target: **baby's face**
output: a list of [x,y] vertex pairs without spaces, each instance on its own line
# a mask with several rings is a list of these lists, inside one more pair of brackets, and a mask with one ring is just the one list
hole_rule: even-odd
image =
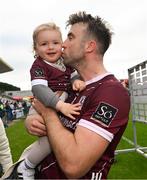
[[41,57],[42,59],[47,61],[51,63],[53,63],[57,61],[61,56],[62,52],[62,40],[60,32],[59,32],[56,30],[44,30],[39,32],[36,40],[36,48],[35,50],[37,55]]

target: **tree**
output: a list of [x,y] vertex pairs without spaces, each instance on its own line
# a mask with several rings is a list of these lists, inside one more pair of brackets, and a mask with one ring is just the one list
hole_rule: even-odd
[[22,90],[20,88],[7,83],[0,82],[0,91],[1,93],[5,91],[17,91]]

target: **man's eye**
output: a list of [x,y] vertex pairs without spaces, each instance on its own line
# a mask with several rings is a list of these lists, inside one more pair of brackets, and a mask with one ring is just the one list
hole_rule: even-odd
[[73,39],[72,36],[69,36],[68,39],[71,40]]

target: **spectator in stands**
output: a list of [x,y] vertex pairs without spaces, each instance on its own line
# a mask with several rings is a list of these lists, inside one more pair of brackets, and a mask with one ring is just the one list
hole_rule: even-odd
[[1,101],[0,99],[0,118],[2,119],[4,116],[4,106],[2,102]]
[[28,112],[28,109],[26,101],[23,101],[22,104],[24,116],[26,116]]
[[2,101],[0,101],[0,117],[2,120],[4,124],[5,129],[7,126],[8,128],[7,119],[6,121],[6,116],[5,107]]
[[8,123],[12,122],[13,118],[13,115],[11,107],[9,101],[7,101],[5,105],[6,116],[7,120]]

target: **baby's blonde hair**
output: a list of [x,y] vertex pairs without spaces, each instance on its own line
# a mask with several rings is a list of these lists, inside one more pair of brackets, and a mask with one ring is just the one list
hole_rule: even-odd
[[33,49],[35,52],[36,44],[36,40],[39,33],[40,32],[46,30],[55,30],[59,32],[61,36],[61,40],[62,39],[62,35],[60,29],[55,23],[51,22],[49,23],[45,23],[40,25],[36,27],[33,33]]

